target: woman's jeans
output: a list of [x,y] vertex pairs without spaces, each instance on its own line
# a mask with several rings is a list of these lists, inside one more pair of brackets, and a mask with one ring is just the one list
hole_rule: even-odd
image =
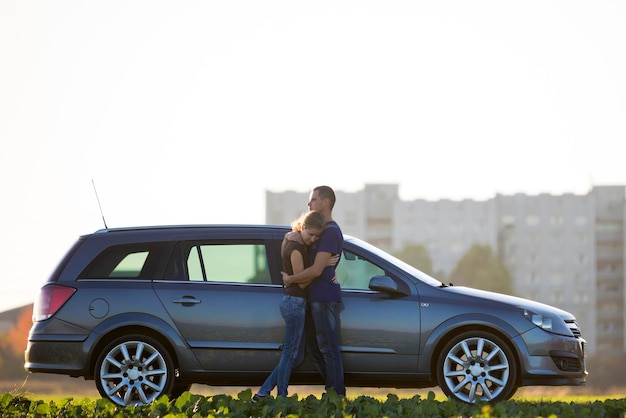
[[285,338],[282,353],[279,362],[260,388],[258,394],[262,396],[267,396],[276,385],[278,394],[287,397],[288,393],[287,389],[293,365],[299,355],[302,356],[303,350],[300,349],[302,344],[305,320],[306,304],[306,299],[299,297],[284,295],[281,300],[280,305],[281,314],[285,322]]

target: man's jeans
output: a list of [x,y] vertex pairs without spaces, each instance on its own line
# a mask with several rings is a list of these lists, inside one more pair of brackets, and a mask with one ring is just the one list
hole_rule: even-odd
[[309,302],[310,309],[316,332],[317,343],[320,351],[324,359],[326,379],[325,386],[326,390],[332,388],[339,395],[345,396],[344,374],[341,354],[340,349],[339,335],[341,326],[340,319],[340,314],[344,307],[342,302]]
[[278,395],[287,396],[289,391],[287,389],[294,361],[300,362],[302,354],[300,348],[302,344],[305,320],[306,303],[306,299],[287,295],[284,295],[280,303],[280,310],[285,322],[285,338],[282,353],[279,362],[260,388],[258,394],[262,396],[268,395],[276,385]]

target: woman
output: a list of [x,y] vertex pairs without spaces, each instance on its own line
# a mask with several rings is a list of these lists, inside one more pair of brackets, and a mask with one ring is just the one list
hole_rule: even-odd
[[[281,356],[279,362],[258,391],[253,397],[252,401],[256,402],[269,394],[276,385],[278,395],[288,396],[287,388],[292,368],[295,360],[298,355],[303,336],[307,297],[306,286],[310,283],[301,283],[285,287],[285,293],[280,303],[280,310],[285,323],[285,339]],[[292,223],[292,231],[286,234],[282,242],[281,251],[283,270],[291,275],[299,272],[310,266],[311,262],[309,254],[310,245],[318,239],[326,225],[324,217],[320,212],[310,211]],[[338,255],[330,260],[331,266],[337,263]]]

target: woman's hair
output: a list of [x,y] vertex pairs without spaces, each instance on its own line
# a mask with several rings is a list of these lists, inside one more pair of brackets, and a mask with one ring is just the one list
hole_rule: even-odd
[[305,227],[308,229],[314,229],[322,231],[326,225],[326,221],[324,217],[320,212],[314,211],[308,211],[310,212],[303,213],[298,219],[294,220],[291,224],[293,231],[302,231]]

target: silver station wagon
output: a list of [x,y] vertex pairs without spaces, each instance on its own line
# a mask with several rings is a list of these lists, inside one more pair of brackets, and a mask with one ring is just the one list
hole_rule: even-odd
[[[149,403],[164,394],[175,398],[195,383],[220,386],[259,386],[279,361],[285,326],[278,307],[283,293],[281,274],[280,244],[289,227],[262,225],[196,225],[105,229],[79,237],[42,288],[35,302],[33,321],[25,354],[25,370],[35,373],[57,373],[94,381],[101,396],[121,405]],[[449,398],[468,403],[480,401],[496,402],[510,398],[519,387],[533,385],[582,385],[586,380],[585,343],[574,315],[554,307],[516,297],[444,284],[356,237],[345,236],[344,250],[336,272],[345,306],[341,319],[341,346],[347,387],[420,388],[439,386]],[[291,384],[323,385],[311,359],[307,359],[291,373]]]

